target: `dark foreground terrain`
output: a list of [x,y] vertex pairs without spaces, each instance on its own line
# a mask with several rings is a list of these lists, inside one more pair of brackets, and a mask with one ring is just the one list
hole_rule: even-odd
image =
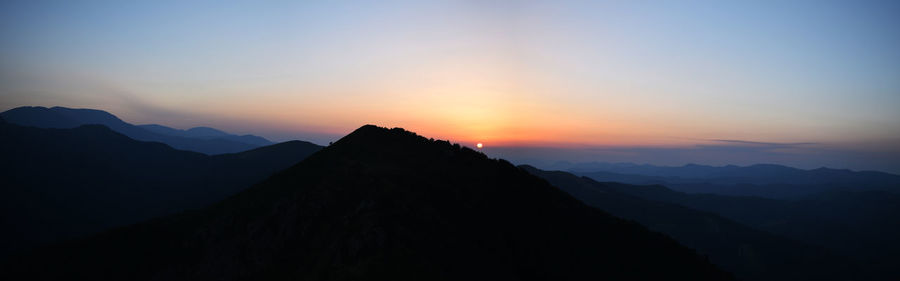
[[127,225],[188,209],[198,209],[219,201],[297,163],[323,147],[308,142],[292,141],[266,146],[243,152],[210,156],[195,152],[174,149],[162,143],[137,141],[101,125],[86,125],[71,129],[51,129],[19,126],[7,123],[0,119],[0,176],[0,230],[0,261],[12,254],[39,246],[96,233],[114,227]]
[[[586,177],[579,177],[563,171],[543,171],[530,166],[522,166],[523,169],[546,180],[587,204],[608,212],[615,216],[636,221],[652,230],[661,232],[709,257],[712,262],[743,280],[818,280],[892,280],[889,275],[868,263],[843,255],[839,251],[816,245],[804,240],[794,239],[757,229],[714,212],[701,210],[671,202],[663,201],[658,197],[650,196],[668,192],[679,193],[660,186],[649,187],[616,183],[598,182]],[[829,235],[821,232],[820,237]],[[716,198],[725,196],[711,195]]]
[[356,280],[574,280],[731,280],[731,275],[713,266],[706,259],[668,237],[586,205],[540,179],[504,161],[490,159],[481,153],[442,141],[429,140],[403,130],[365,126],[292,167],[207,209],[169,216],[41,250],[2,265],[10,280]]

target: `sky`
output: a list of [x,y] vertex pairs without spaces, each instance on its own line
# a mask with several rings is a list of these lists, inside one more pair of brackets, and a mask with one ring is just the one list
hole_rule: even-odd
[[823,166],[900,172],[900,45],[900,1],[115,1],[0,1],[0,110],[29,105],[103,109],[135,124],[157,123],[179,128],[210,126],[241,134],[252,133],[276,140],[303,139],[325,144],[365,124],[405,128],[427,136],[471,145],[481,141],[495,155],[532,161],[616,161],[676,165],[688,163],[717,164],[777,163],[809,168]]

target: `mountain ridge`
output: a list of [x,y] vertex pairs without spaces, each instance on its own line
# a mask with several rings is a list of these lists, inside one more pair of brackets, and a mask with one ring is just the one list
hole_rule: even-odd
[[[260,137],[250,135],[242,136],[231,135],[210,137],[192,137],[185,135],[170,135],[149,130],[145,127],[133,125],[122,120],[109,112],[95,109],[76,109],[56,106],[49,108],[37,106],[24,106],[5,111],[0,114],[8,123],[45,128],[74,128],[81,125],[94,124],[100,124],[136,140],[161,142],[178,149],[198,152],[211,155],[244,151],[272,143]],[[156,130],[165,131],[160,124],[159,127],[150,127]],[[171,130],[178,130],[166,127]]]

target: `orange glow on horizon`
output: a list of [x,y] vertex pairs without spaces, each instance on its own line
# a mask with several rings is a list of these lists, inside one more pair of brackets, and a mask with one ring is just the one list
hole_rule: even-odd
[[[490,143],[491,147],[512,146],[580,147],[595,146],[684,146],[698,143],[697,139],[762,139],[774,141],[791,140],[785,137],[800,134],[794,130],[774,129],[767,124],[721,119],[710,119],[704,112],[669,106],[680,100],[657,101],[656,89],[628,87],[613,84],[582,88],[570,86],[566,80],[532,70],[516,68],[514,61],[473,56],[461,58],[440,58],[429,64],[390,69],[350,84],[285,84],[281,87],[245,88],[235,90],[211,103],[200,100],[194,103],[178,99],[163,99],[144,101],[158,107],[188,112],[218,120],[229,120],[247,127],[269,130],[305,132],[341,136],[367,123],[387,127],[400,127],[426,137],[461,143]],[[163,120],[149,123],[170,123]]]

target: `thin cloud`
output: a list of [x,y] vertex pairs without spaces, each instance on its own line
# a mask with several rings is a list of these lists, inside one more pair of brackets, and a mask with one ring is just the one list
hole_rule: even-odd
[[814,142],[795,142],[789,143],[769,142],[749,141],[743,140],[721,139],[711,139],[708,141],[720,142],[718,143],[737,144],[749,145],[760,146],[785,147],[801,146],[816,145],[821,144]]

